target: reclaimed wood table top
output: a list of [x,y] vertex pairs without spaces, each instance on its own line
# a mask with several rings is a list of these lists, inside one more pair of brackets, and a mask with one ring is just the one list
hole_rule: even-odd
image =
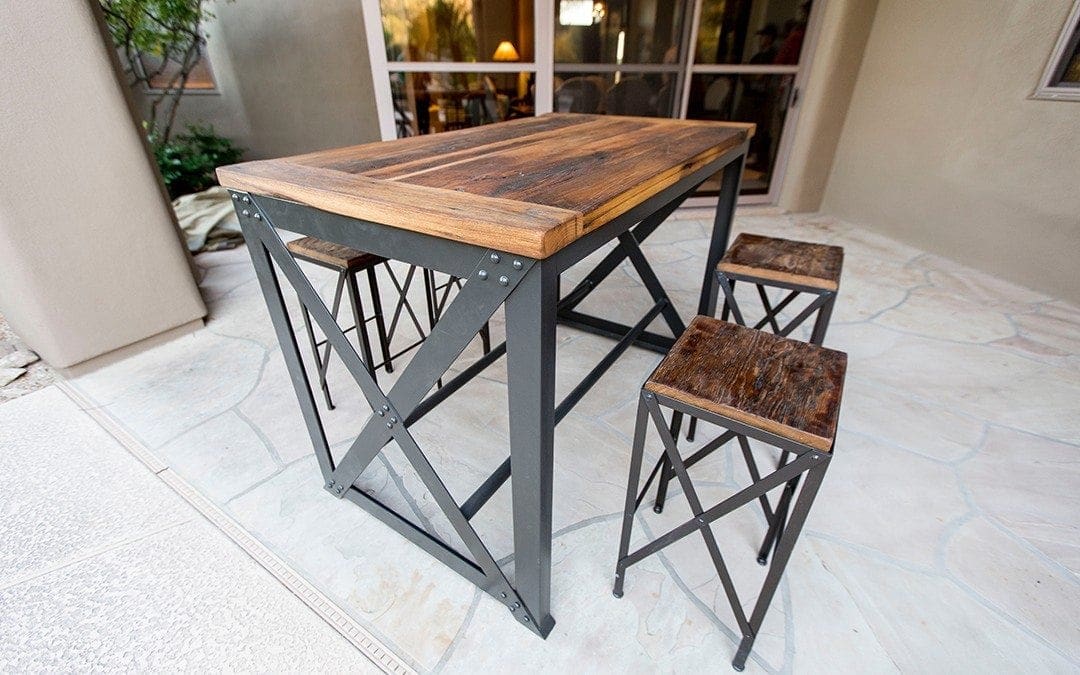
[[753,133],[753,124],[574,114],[550,114],[457,131],[354,146],[279,159],[253,161],[217,169],[220,183],[227,188],[293,201],[325,211],[535,258],[544,258],[651,197],[745,142]]

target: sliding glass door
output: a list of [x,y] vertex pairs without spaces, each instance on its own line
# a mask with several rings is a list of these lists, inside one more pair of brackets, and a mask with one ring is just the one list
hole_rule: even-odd
[[[362,0],[383,139],[421,135],[503,121],[552,111],[752,122],[757,125],[742,182],[742,202],[766,203],[776,201],[793,128],[799,87],[807,69],[813,34],[813,18],[826,0],[821,0],[727,0]],[[702,196],[715,192],[716,186],[706,182]]]

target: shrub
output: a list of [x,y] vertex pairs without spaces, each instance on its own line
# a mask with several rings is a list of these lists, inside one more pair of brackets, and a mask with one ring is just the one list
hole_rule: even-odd
[[151,136],[150,140],[155,158],[171,199],[184,194],[201,191],[218,184],[214,172],[217,167],[238,162],[244,150],[235,146],[232,141],[216,134],[212,125],[196,125],[187,125],[186,132],[174,135],[164,143]]

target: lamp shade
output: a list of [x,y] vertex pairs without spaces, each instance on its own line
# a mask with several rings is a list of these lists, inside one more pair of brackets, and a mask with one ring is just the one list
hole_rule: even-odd
[[514,45],[509,41],[504,40],[499,43],[492,57],[494,61],[518,61],[520,57]]

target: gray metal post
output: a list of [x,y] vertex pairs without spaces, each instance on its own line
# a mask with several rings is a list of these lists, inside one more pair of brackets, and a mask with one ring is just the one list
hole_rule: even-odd
[[738,196],[740,183],[746,156],[744,151],[723,169],[720,192],[711,235],[709,251],[707,257],[698,309],[698,315],[714,316],[718,290],[715,270],[727,247]]
[[506,318],[509,404],[515,561],[515,586],[525,605],[540,624],[541,634],[546,636],[555,623],[550,613],[550,586],[555,385],[555,333],[558,296],[555,270],[547,261],[538,261],[506,299]]

